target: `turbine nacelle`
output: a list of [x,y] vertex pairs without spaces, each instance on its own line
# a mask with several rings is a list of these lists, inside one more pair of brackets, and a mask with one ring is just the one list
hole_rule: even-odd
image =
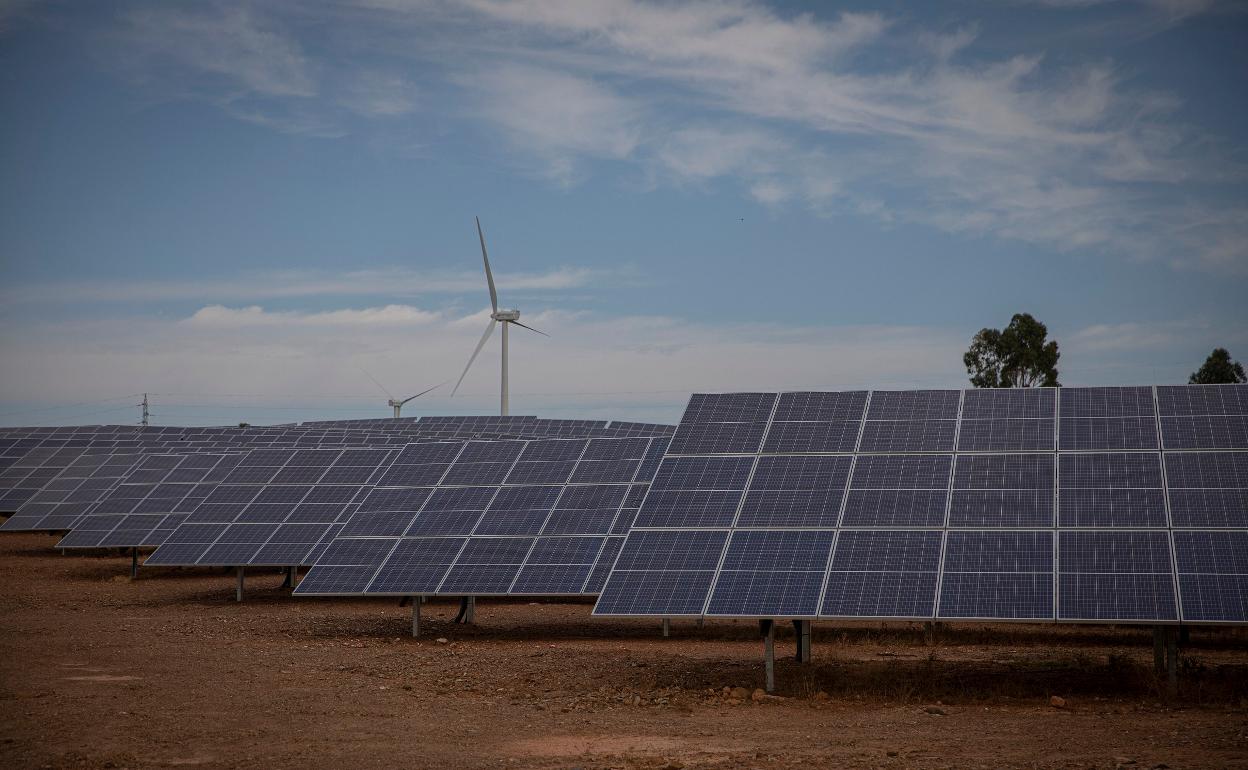
[[489,261],[483,233],[478,219],[476,223],[482,252],[483,262],[490,297],[491,307],[490,321],[451,393],[453,397],[476,358],[487,342],[496,326],[502,323],[501,392],[501,415],[509,414],[508,391],[508,325],[515,325],[546,336],[544,332],[539,331],[520,322],[520,311],[516,309],[499,309],[497,293]]

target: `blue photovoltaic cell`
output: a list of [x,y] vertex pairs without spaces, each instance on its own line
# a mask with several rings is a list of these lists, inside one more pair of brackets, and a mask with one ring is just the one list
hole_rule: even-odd
[[849,474],[852,458],[845,456],[764,456],[759,459],[749,486],[736,527],[835,527]]
[[607,537],[593,569],[582,591],[589,594],[596,594],[600,593],[623,545],[625,537]]
[[1248,415],[1248,384],[1220,384],[1214,385],[1160,386],[1156,388],[1160,414],[1184,416],[1193,415]]
[[743,393],[739,394],[694,394],[673,437],[668,452],[672,454],[712,454],[755,453],[760,448],[765,428],[777,398],[775,393]]
[[1060,454],[1059,461],[1058,521],[1060,527],[1166,527],[1167,523],[1159,454],[1150,452],[1118,453]]
[[856,458],[841,524],[845,527],[905,527],[944,526],[952,457],[948,455],[860,455]]
[[1053,527],[1055,501],[1054,490],[1055,456],[1051,454],[993,454],[989,455],[959,455],[956,460],[948,527],[986,528],[1011,527]]
[[1183,620],[1191,622],[1248,622],[1248,531],[1189,531],[1175,530],[1173,536]]
[[958,451],[993,451],[1052,450],[1055,445],[1055,389],[1047,388],[968,389],[964,395],[958,439]]
[[691,526],[730,526],[734,519],[754,462],[754,457],[669,457],[664,459],[657,472],[644,506],[635,523],[636,527]]
[[826,617],[931,618],[934,613],[942,535],[940,531],[842,531],[838,535],[829,572],[820,614]]
[[763,450],[767,453],[804,452],[817,453],[851,452],[855,449],[866,402],[866,391],[840,393],[794,392],[780,394],[774,418],[768,431]]
[[956,419],[961,393],[956,390],[916,390],[912,391],[872,391],[870,399],[870,404],[866,416],[867,420],[929,420]]
[[1176,527],[1215,527],[1248,528],[1248,452],[1182,452],[1165,454],[1166,476],[1172,525]]
[[682,417],[681,423],[730,422],[765,422],[769,419],[777,398],[775,393],[756,393],[693,394]]
[[1054,619],[1053,589],[1053,533],[1049,531],[951,531],[947,533],[941,584],[938,617],[976,619]]
[[1174,571],[1171,560],[1170,537],[1165,531],[1060,531],[1058,550],[1058,619],[1111,622],[1122,620],[1177,620]]
[[766,422],[740,423],[733,422],[681,423],[673,439],[670,450],[671,454],[725,454],[758,452],[766,426]]
[[927,452],[952,451],[954,447],[957,421],[953,419],[933,420],[867,420],[864,424],[859,445],[860,452]]
[[1098,387],[1076,388],[1069,387],[1060,389],[1060,416],[1065,417],[1123,417],[1154,416],[1156,412],[1151,387]]
[[1148,387],[1105,387],[1101,388],[1062,388],[1059,398],[1060,407],[1059,448],[1064,450],[1133,449],[1154,449],[1159,447],[1152,390]]
[[732,616],[749,615],[780,617],[812,617],[818,614],[820,593],[835,533],[831,531],[736,531],[732,536],[706,610],[707,614]]
[[1248,416],[1236,415],[1221,416],[1161,417],[1161,428],[1165,449],[1239,449],[1248,448]]
[[626,614],[701,615],[728,532],[711,530],[663,532],[634,530],[628,537],[615,564],[610,583],[600,597],[596,611],[602,614]]

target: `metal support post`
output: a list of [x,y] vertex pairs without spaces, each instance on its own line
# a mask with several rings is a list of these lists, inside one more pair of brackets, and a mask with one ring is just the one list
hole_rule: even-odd
[[1173,626],[1167,626],[1167,662],[1168,690],[1171,695],[1177,695],[1178,691],[1178,629]]
[[770,619],[759,620],[760,632],[764,639],[765,673],[764,689],[768,693],[774,692],[775,686],[774,657],[774,622]]
[[1164,673],[1166,667],[1165,660],[1166,641],[1165,626],[1153,626],[1153,652],[1154,672],[1158,676]]
[[662,620],[662,636],[665,638],[670,637],[671,629],[670,618],[663,617]]
[[242,602],[244,593],[244,578],[245,568],[242,566],[237,566],[237,576],[236,599],[237,602]]
[[794,620],[795,639],[796,649],[795,659],[800,663],[808,663],[812,661],[811,640],[811,621],[807,620]]
[[418,637],[420,632],[420,613],[421,603],[418,599],[411,602],[412,606],[412,628],[411,632],[413,638]]
[[466,599],[467,605],[464,622],[467,624],[472,624],[475,620],[475,597],[469,597]]
[[132,580],[137,578],[138,568],[139,564],[137,547],[131,549],[131,562],[130,577]]

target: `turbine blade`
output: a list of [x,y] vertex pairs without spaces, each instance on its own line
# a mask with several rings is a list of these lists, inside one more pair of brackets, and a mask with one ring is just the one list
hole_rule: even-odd
[[401,403],[401,405],[405,404],[413,400],[434,390],[439,387],[444,383],[439,384],[418,393],[405,399]]
[[487,279],[491,300],[492,312],[498,312],[498,303],[496,290],[490,266],[482,229],[478,218],[474,217],[478,231],[483,257],[484,267]]
[[545,333],[530,326],[528,326],[518,321],[507,321],[507,323],[511,323],[542,335],[549,337],[550,335]]
[[466,366],[452,391],[451,396],[453,397],[476,358],[488,340],[491,334],[498,322],[491,319],[484,333],[468,361]]
[[361,366],[356,366],[385,393],[392,401],[395,397],[374,377],[366,370]]

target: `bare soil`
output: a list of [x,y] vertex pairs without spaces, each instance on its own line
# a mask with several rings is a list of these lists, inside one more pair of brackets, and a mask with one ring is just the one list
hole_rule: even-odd
[[[0,767],[203,767],[728,768],[865,767],[888,768],[1129,768],[1248,767],[1248,634],[1238,629],[1194,629],[1181,657],[1181,693],[1170,698],[1152,672],[1151,631],[1142,628],[1033,625],[957,625],[928,638],[920,624],[815,624],[813,664],[794,663],[789,629],[778,640],[777,697],[753,699],[762,682],[762,647],[755,624],[744,622],[673,623],[673,637],[663,639],[657,622],[593,619],[589,602],[480,601],[475,625],[455,625],[456,602],[432,602],[424,607],[422,638],[410,638],[410,610],[392,601],[294,599],[273,570],[249,575],[245,602],[233,602],[234,578],[219,571],[146,568],[131,582],[127,556],[60,556],[48,535],[14,535],[0,538]],[[745,688],[745,699],[724,688]]]

